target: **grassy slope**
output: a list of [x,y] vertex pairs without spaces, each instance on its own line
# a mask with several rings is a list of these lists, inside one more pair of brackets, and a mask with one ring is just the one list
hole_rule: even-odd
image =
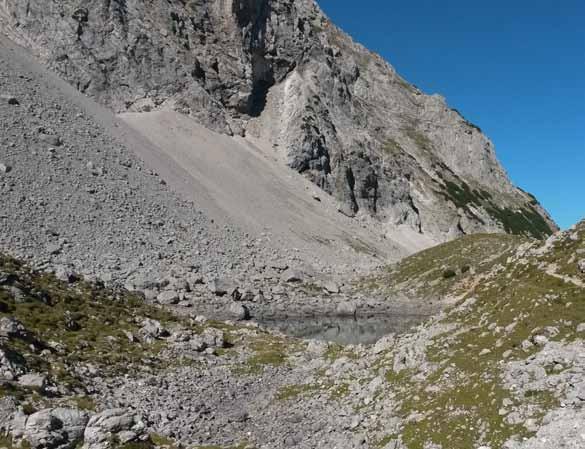
[[[551,340],[566,342],[577,340],[576,325],[585,321],[585,289],[579,285],[585,278],[577,269],[578,251],[585,252],[585,223],[581,223],[574,231],[563,234],[541,254],[535,251],[542,243],[504,235],[467,237],[423,252],[409,258],[391,269],[383,276],[366,280],[363,285],[370,288],[404,291],[414,296],[435,297],[451,296],[467,306],[454,308],[441,322],[455,325],[456,330],[436,336],[429,341],[425,351],[427,375],[419,379],[417,370],[388,371],[387,378],[401,402],[399,414],[406,422],[398,434],[389,435],[380,442],[381,447],[393,438],[400,437],[409,449],[423,449],[428,442],[441,444],[445,448],[472,449],[483,443],[496,449],[512,436],[521,437],[531,435],[523,426],[508,424],[500,410],[525,404],[536,405],[534,419],[538,420],[550,409],[558,405],[558,399],[543,391],[519,398],[500,384],[501,367],[504,360],[524,360],[537,351],[536,347],[523,351],[521,344],[551,325],[560,331]],[[397,354],[393,352],[381,356],[378,366],[389,368]],[[456,271],[456,276],[444,276],[447,270]]]

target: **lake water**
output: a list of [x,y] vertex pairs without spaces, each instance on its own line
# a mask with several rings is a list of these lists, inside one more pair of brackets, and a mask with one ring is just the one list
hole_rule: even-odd
[[403,333],[422,321],[426,317],[419,315],[405,315],[396,314],[392,315],[378,315],[367,317],[305,317],[258,319],[257,322],[265,327],[275,329],[285,334],[300,338],[314,339],[334,342],[345,345],[350,344],[373,344],[380,338],[390,333]]

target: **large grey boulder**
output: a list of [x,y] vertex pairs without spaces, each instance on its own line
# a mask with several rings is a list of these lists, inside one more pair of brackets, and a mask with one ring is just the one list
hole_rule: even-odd
[[160,322],[152,319],[147,318],[142,321],[142,326],[139,331],[144,340],[149,343],[157,339],[168,337],[170,335],[168,330],[164,328]]
[[24,325],[14,318],[12,317],[2,317],[0,320],[0,338],[17,338],[22,339],[26,337],[27,333]]
[[11,430],[11,434],[14,439],[18,441],[25,441],[34,449],[67,449],[75,447],[81,443],[85,427],[89,419],[89,415],[85,412],[75,409],[59,408],[42,410],[27,416],[22,413],[17,414],[12,421]]
[[146,427],[141,417],[124,409],[109,409],[91,417],[84,431],[84,442],[83,449],[109,449],[111,440],[115,438],[120,444],[146,439],[145,431]]
[[38,373],[30,373],[22,376],[18,378],[18,383],[21,387],[33,389],[38,390],[43,390],[47,385],[47,378],[45,375]]
[[208,283],[208,287],[211,292],[217,296],[223,296],[227,294],[231,294],[232,291],[237,288],[234,282],[226,278],[214,278]]
[[585,273],[585,259],[583,259],[578,262],[578,267],[581,272],[581,273]]
[[250,313],[248,309],[245,305],[235,302],[231,302],[228,306],[227,311],[228,315],[233,319],[237,321],[242,321],[250,319]]
[[167,305],[177,304],[179,301],[179,295],[176,291],[172,290],[167,290],[162,292],[157,296],[157,300],[160,304]]
[[323,282],[323,287],[325,291],[330,292],[328,293],[336,294],[340,292],[340,288],[338,284],[334,281],[330,280]]
[[339,303],[336,308],[336,314],[342,316],[355,316],[357,313],[357,305],[355,302],[351,301],[346,301]]
[[300,271],[292,269],[288,269],[283,272],[281,276],[281,280],[284,282],[291,283],[302,282],[303,280],[303,275]]

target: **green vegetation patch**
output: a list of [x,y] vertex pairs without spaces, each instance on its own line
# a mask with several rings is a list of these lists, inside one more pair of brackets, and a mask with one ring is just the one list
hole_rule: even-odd
[[301,385],[288,385],[280,389],[277,394],[276,397],[277,400],[284,401],[295,399],[312,393],[320,390],[322,388],[318,385],[314,384],[303,384]]
[[232,368],[233,373],[244,375],[257,375],[262,373],[266,367],[276,367],[285,366],[288,361],[288,357],[296,353],[300,352],[303,348],[299,341],[287,338],[275,336],[268,333],[264,333],[251,337],[245,344],[252,352],[245,362],[236,367]]
[[515,210],[508,208],[501,208],[496,205],[490,204],[486,209],[490,215],[502,224],[506,232],[511,234],[532,236],[537,239],[543,239],[552,234],[553,230],[543,217],[531,206],[524,208]]
[[[544,260],[562,268],[575,249],[583,247],[583,224],[572,238],[560,238],[547,253],[518,262],[505,262],[499,256],[489,275],[462,298],[461,303],[475,297],[473,305],[452,310],[445,321],[457,324],[459,331],[435,337],[426,351],[426,361],[437,368],[423,380],[415,381],[415,372],[389,372],[386,377],[394,386],[401,404],[400,416],[407,421],[401,432],[401,438],[408,449],[424,449],[429,442],[459,449],[474,449],[481,444],[491,447],[500,447],[511,437],[529,437],[534,435],[523,426],[507,423],[506,414],[521,404],[534,411],[531,418],[538,421],[549,411],[559,406],[559,400],[549,391],[530,391],[521,396],[505,389],[502,382],[501,360],[523,360],[534,354],[539,348],[523,349],[521,344],[549,327],[554,327],[559,332],[548,338],[556,341],[569,342],[577,340],[576,324],[582,322],[585,315],[585,289],[570,281],[546,274],[542,266]],[[559,267],[558,275],[568,275]],[[450,249],[454,250],[459,247],[455,244]],[[444,254],[443,258],[456,257]],[[507,249],[503,255],[511,255]],[[428,266],[419,268],[424,271]]]
[[[361,290],[370,290],[381,289],[389,293],[401,291],[413,298],[441,297],[448,293],[458,294],[468,288],[467,281],[471,282],[473,277],[487,273],[497,264],[505,262],[519,244],[527,241],[521,237],[503,234],[475,234],[442,244],[420,252],[404,259],[396,265],[390,266],[384,274],[366,277],[357,283],[357,287]],[[456,272],[454,277],[451,272]]]
[[[34,272],[18,261],[8,257],[0,256],[0,270],[13,278],[12,282],[19,290],[18,301],[8,289],[0,289],[0,317],[6,316],[13,317],[22,323],[30,334],[27,340],[10,339],[4,348],[24,357],[27,367],[32,371],[47,373],[50,379],[69,388],[82,387],[74,369],[86,363],[98,369],[104,374],[117,376],[134,372],[138,369],[162,369],[169,363],[161,358],[161,350],[167,345],[163,339],[150,344],[129,341],[127,332],[137,336],[145,318],[157,320],[164,326],[172,326],[180,321],[182,326],[189,327],[198,333],[201,329],[181,320],[166,310],[145,304],[141,297],[124,291],[117,292],[82,281],[70,285],[57,279],[52,275]],[[34,392],[21,390],[16,387],[3,386],[0,395],[8,395],[18,398],[30,397]],[[92,397],[78,397],[73,399],[80,408],[91,410],[95,408]],[[31,343],[47,351],[41,356],[39,351],[31,351]]]

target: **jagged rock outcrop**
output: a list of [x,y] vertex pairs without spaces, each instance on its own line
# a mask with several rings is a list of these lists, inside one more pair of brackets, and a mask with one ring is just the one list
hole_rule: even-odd
[[341,213],[352,216],[366,213],[379,219],[390,236],[401,226],[411,235],[425,234],[437,241],[479,231],[521,233],[542,237],[557,227],[533,197],[513,186],[496,158],[492,142],[477,127],[467,121],[438,95],[428,96],[401,78],[387,62],[351,40],[328,20],[314,0],[215,0],[165,1],[110,0],[88,1],[4,0],[0,5],[0,30],[17,42],[31,49],[50,67],[83,92],[119,112],[171,108],[190,115],[203,124],[220,132],[258,137],[271,144],[282,160],[338,199]]

